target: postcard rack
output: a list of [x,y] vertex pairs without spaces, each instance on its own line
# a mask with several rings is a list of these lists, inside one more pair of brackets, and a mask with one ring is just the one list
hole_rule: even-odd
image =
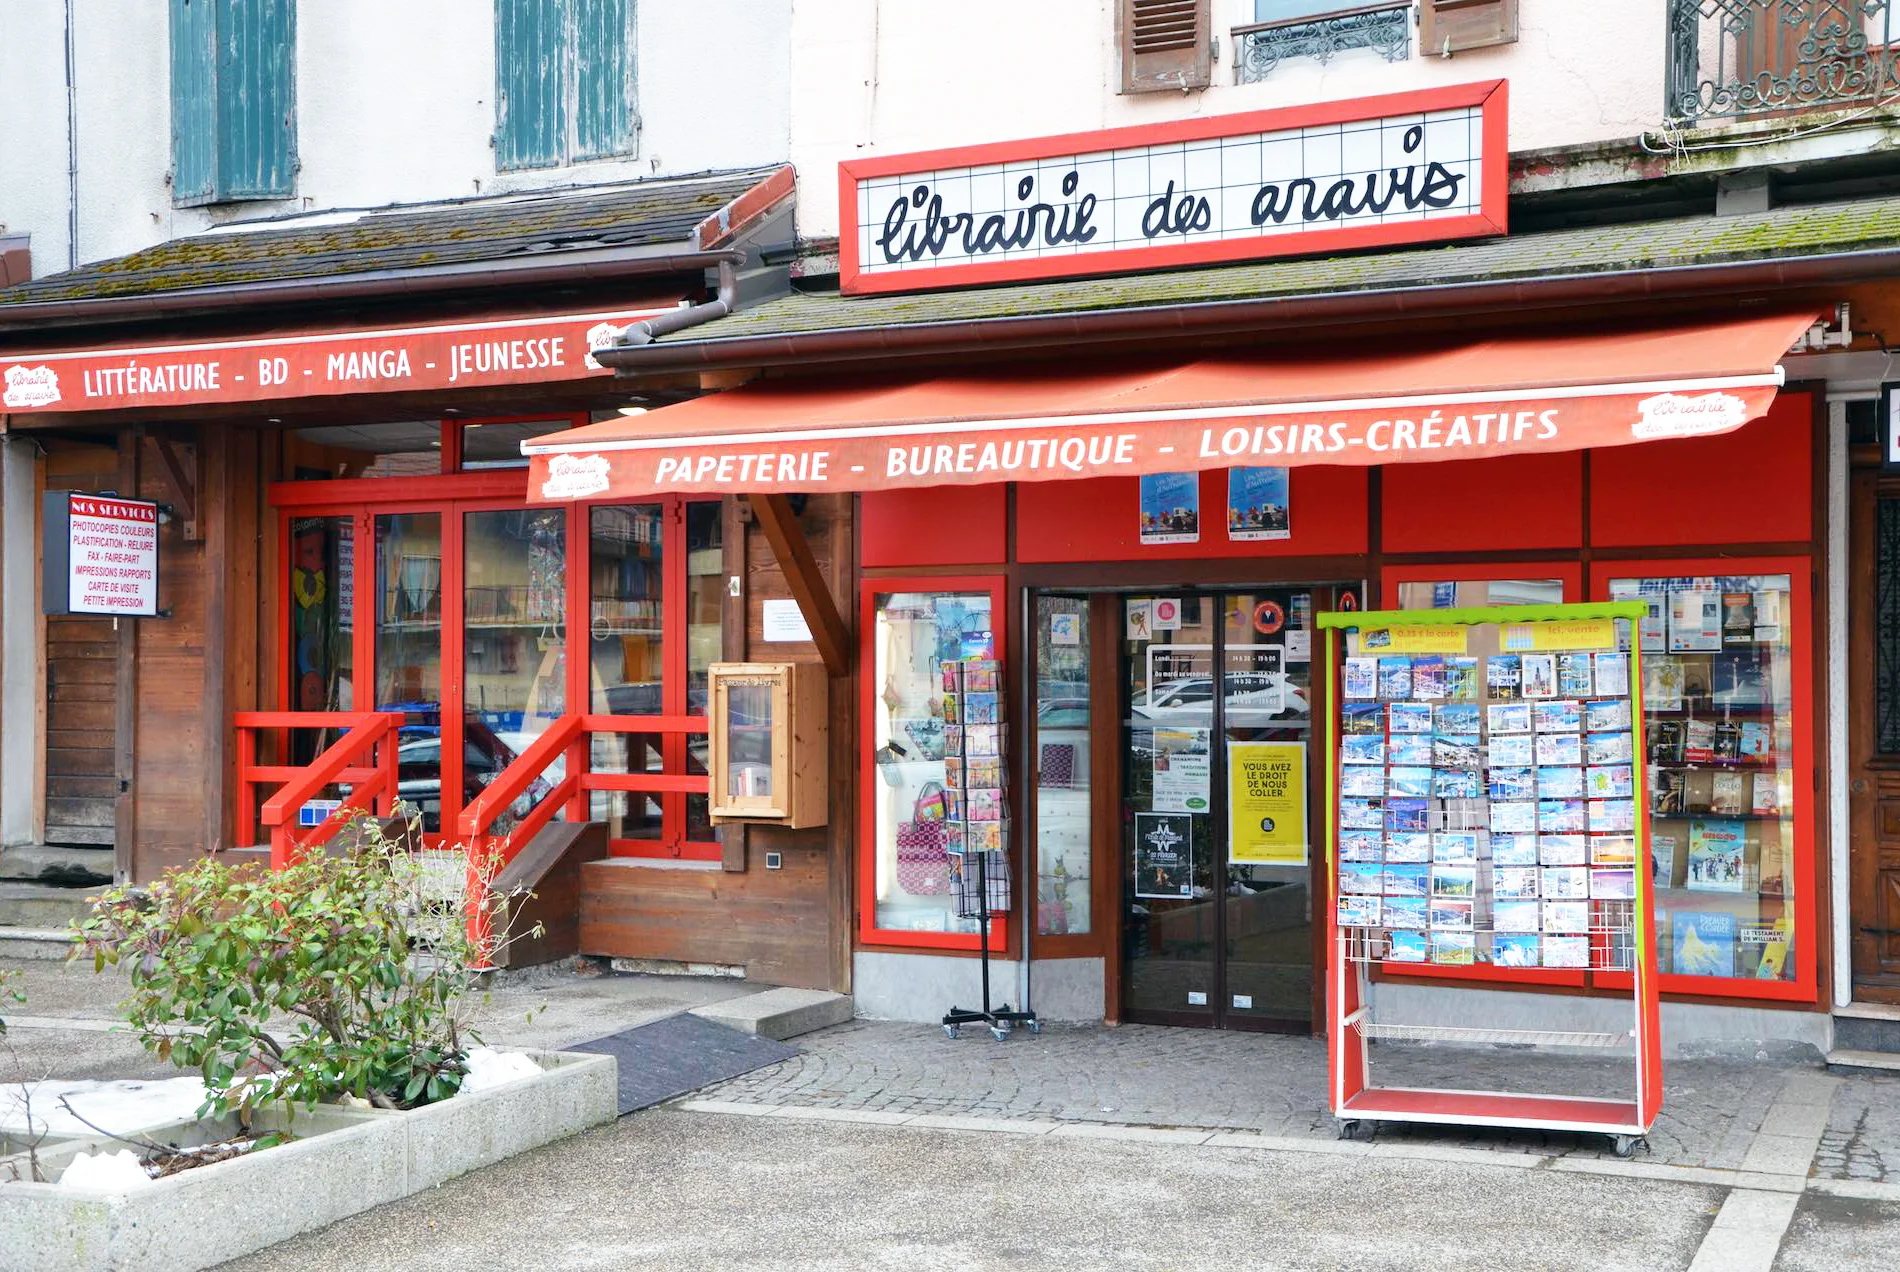
[[[1647,611],[1640,602],[1321,614],[1328,692],[1326,788],[1328,863],[1334,899],[1328,961],[1329,1093],[1343,1137],[1363,1123],[1408,1122],[1591,1132],[1609,1135],[1619,1155],[1628,1155],[1654,1124],[1662,1094],[1658,983],[1643,755],[1641,652],[1628,636]],[[1375,1079],[1374,1042],[1588,1048],[1630,1055],[1628,1094],[1611,1097],[1382,1086]],[[1516,1028],[1504,1019],[1468,1025],[1389,1018],[1409,1000],[1404,986],[1422,976],[1475,990],[1530,982],[1549,989],[1596,987],[1628,992],[1628,1028]]]

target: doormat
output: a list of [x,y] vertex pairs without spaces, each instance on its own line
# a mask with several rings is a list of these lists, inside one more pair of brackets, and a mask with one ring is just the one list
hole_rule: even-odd
[[680,1014],[568,1048],[575,1051],[612,1055],[618,1062],[619,1115],[624,1115],[799,1055],[799,1049],[771,1039],[744,1033],[690,1014]]

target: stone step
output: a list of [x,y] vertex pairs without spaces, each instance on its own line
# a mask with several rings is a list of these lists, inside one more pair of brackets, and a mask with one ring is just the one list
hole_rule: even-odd
[[1900,1053],[1847,1049],[1837,1049],[1827,1053],[1825,1059],[1830,1068],[1900,1072]]
[[0,928],[10,927],[62,929],[88,914],[91,901],[103,891],[104,887],[73,888],[15,881],[0,883]]
[[1836,1049],[1844,1051],[1879,1052],[1900,1054],[1900,1019],[1864,1014],[1846,1014],[1837,1012],[1834,1016],[1834,1042]]
[[850,996],[820,991],[792,988],[774,988],[758,993],[690,1009],[692,1014],[742,1032],[778,1040],[783,1040],[851,1020],[854,1014],[853,1001]]
[[62,961],[68,957],[73,945],[72,933],[69,929],[0,925],[0,960]]
[[110,847],[78,847],[62,845],[24,844],[0,849],[0,880],[30,881],[60,886],[86,886],[112,882],[115,863],[114,850]]

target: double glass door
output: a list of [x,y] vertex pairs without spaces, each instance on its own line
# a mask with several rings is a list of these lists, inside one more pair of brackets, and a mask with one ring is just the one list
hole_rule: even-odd
[[1314,609],[1331,605],[1332,593],[1305,588],[1161,593],[1123,597],[1121,833],[1122,874],[1121,1009],[1124,1020],[1307,1032],[1311,1027],[1315,994],[1311,790],[1317,753],[1312,746]]

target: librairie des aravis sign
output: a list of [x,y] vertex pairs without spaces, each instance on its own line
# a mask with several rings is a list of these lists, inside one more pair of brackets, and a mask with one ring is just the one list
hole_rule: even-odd
[[842,291],[873,293],[1153,269],[1503,234],[1506,228],[1507,168],[1506,83],[1496,81],[1425,91],[1056,137],[848,161],[840,165]]

